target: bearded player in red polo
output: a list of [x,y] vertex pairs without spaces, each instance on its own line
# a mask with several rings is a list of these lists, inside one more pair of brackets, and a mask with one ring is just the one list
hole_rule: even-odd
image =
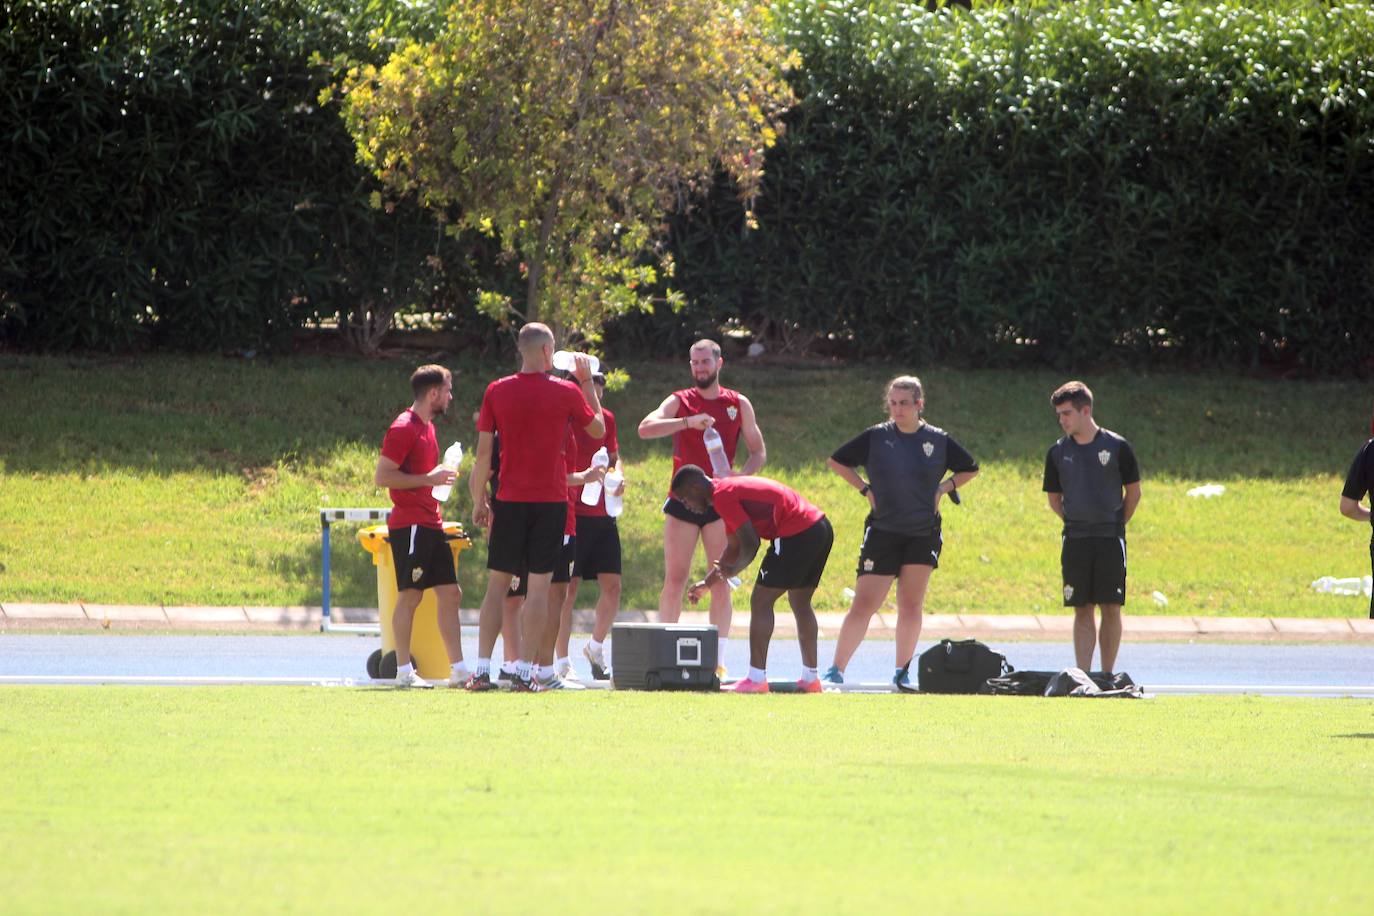
[[[542,644],[548,622],[550,581],[562,548],[568,512],[568,477],[564,449],[569,423],[595,437],[604,434],[603,418],[588,359],[579,355],[574,368],[577,384],[550,377],[555,338],[547,326],[532,322],[523,326],[518,336],[521,370],[491,383],[485,392],[477,424],[479,434],[476,462],[468,480],[475,525],[490,528],[488,559],[489,578],[480,613],[479,656],[466,687],[476,691],[495,689],[490,677],[490,659],[501,625],[503,603],[513,577],[525,571],[528,594],[520,615],[521,653],[516,672],[537,691],[564,686],[550,665],[531,675],[531,655]],[[486,492],[493,438],[498,433],[501,441],[501,470],[496,498],[490,499]]]
[[[733,468],[739,439],[743,438],[750,454],[738,474],[755,475],[766,463],[766,448],[751,402],[743,394],[721,386],[718,378],[724,362],[719,345],[705,338],[694,343],[688,352],[694,387],[676,390],[640,422],[637,432],[643,440],[673,435],[673,472],[691,463],[710,477],[732,476],[736,471],[716,472],[712,465],[703,436],[706,428],[713,428],[721,438],[725,461]],[[682,610],[682,602],[698,540],[702,543],[708,558],[720,556],[726,545],[726,528],[713,508],[697,514],[670,493],[664,504],[664,582],[659,601],[659,621],[666,623],[677,622]],[[722,663],[732,618],[730,587],[725,580],[712,580],[709,618],[719,632],[718,658]]]
[[384,438],[374,475],[376,486],[388,488],[393,505],[387,523],[397,582],[397,597],[391,620],[397,660],[397,687],[431,687],[412,668],[410,648],[414,615],[426,588],[435,590],[438,627],[452,666],[450,685],[457,686],[467,675],[463,664],[459,610],[461,598],[452,552],[444,537],[439,505],[432,495],[432,487],[453,484],[457,473],[443,467],[432,420],[444,414],[452,399],[451,371],[435,364],[418,367],[410,378],[415,401],[393,421]]
[[759,549],[761,537],[773,542],[761,565],[751,598],[749,675],[734,686],[734,693],[767,693],[766,660],[774,624],[774,604],[786,592],[794,615],[803,664],[803,675],[797,685],[802,692],[819,693],[817,637],[818,627],[812,601],[833,544],[833,531],[824,513],[791,489],[767,478],[747,476],[713,479],[691,464],[678,469],[672,481],[672,493],[696,513],[712,507],[720,516],[727,531],[727,547],[715,560],[707,576],[692,586],[688,594],[693,602],[715,585],[747,568]]

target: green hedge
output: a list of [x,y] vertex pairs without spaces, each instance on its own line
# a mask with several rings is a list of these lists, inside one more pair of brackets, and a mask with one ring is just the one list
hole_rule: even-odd
[[52,348],[158,346],[205,349],[281,344],[308,318],[385,311],[419,299],[460,309],[470,267],[464,248],[446,239],[429,215],[406,205],[385,212],[368,205],[375,185],[354,161],[354,147],[336,111],[319,106],[318,95],[333,77],[329,62],[339,55],[385,56],[387,45],[372,46],[367,30],[385,25],[394,36],[425,27],[432,13],[397,0],[372,0],[356,6],[339,0],[59,0],[6,3],[8,21],[0,39],[0,134],[6,147],[0,174],[0,339],[23,346]]
[[836,341],[858,352],[987,363],[1068,362],[1174,354],[1191,363],[1276,363],[1325,371],[1346,371],[1374,360],[1374,336],[1365,331],[1374,282],[1374,10],[1367,4],[1197,2],[1026,4],[928,12],[921,3],[786,0],[778,5],[781,26],[806,63],[792,78],[802,102],[791,114],[788,133],[769,159],[757,233],[742,232],[737,204],[720,192],[676,224],[678,283],[701,310],[691,320],[734,321],[794,342]]

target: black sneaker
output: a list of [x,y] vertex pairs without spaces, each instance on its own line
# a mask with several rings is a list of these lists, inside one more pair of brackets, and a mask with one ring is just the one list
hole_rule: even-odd
[[483,673],[481,674],[474,674],[469,677],[463,688],[468,691],[477,692],[489,691],[497,689],[497,685],[492,682],[489,673]]

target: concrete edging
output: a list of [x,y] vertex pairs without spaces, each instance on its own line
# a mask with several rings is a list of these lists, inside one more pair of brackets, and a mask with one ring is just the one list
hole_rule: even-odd
[[[270,630],[319,631],[323,609],[309,606],[177,606],[0,602],[0,626],[6,629],[67,627],[132,628],[166,627],[205,628],[253,631]],[[1362,618],[1172,617],[1126,615],[1122,621],[1126,638],[1167,639],[1270,640],[1278,639],[1374,641],[1374,620]],[[1074,620],[1071,614],[997,615],[928,613],[923,617],[922,637],[1051,639],[1070,639]],[[377,625],[379,616],[375,608],[331,607],[331,621],[342,624]],[[875,615],[868,634],[890,636],[896,623],[896,614],[886,608]],[[817,613],[822,636],[836,637],[845,615],[839,611]],[[617,622],[651,622],[657,619],[656,611],[620,611]],[[776,614],[775,635],[790,637],[796,633],[790,613]],[[748,638],[748,612],[739,611],[731,626],[731,638]],[[708,613],[694,610],[682,613],[679,623],[697,626],[709,625]],[[580,632],[589,631],[595,618],[590,610],[575,611],[574,626]],[[462,625],[476,627],[477,609],[462,610]]]

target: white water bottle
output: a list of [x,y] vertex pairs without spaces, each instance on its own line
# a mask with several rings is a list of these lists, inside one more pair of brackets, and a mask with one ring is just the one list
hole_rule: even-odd
[[552,358],[553,369],[564,372],[573,373],[575,366],[575,357],[579,355],[586,355],[590,362],[589,368],[591,373],[597,373],[600,366],[598,358],[592,355],[582,354],[564,350],[560,350],[555,352]]
[[[441,466],[456,473],[461,463],[462,457],[462,445],[456,441],[446,451],[441,462]],[[445,502],[451,494],[452,485],[440,485],[432,488],[432,497],[439,502]]]
[[624,480],[623,475],[615,471],[611,471],[605,477],[605,505],[608,516],[615,518],[619,516],[623,510],[623,495],[617,494]]
[[[600,500],[603,487],[600,482],[592,482],[584,485],[582,490],[581,501],[584,505],[595,506]],[[609,463],[609,456],[606,447],[602,445],[592,457],[591,466],[603,468],[607,467]]]
[[722,440],[718,432],[712,427],[707,427],[702,434],[712,468],[712,476],[717,478],[730,476],[730,463],[725,453]]

